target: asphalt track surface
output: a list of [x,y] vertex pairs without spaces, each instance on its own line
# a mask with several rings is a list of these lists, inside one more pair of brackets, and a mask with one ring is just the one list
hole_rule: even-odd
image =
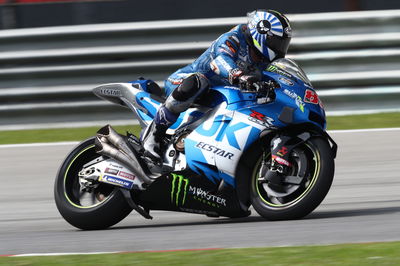
[[65,156],[72,148],[71,144],[40,146],[0,146],[0,255],[29,253],[92,252],[162,250],[270,246],[279,246],[313,244],[326,244],[356,242],[389,241],[400,240],[400,129],[387,131],[335,132],[331,134],[339,146],[334,183],[326,199],[312,214],[302,220],[271,222],[263,220],[253,211],[250,217],[238,219],[210,218],[200,215],[156,211],[152,212],[154,220],[147,220],[133,212],[122,222],[107,230],[95,231],[83,231],[75,229],[63,220],[56,209],[53,198],[53,189],[54,177],[61,162]]

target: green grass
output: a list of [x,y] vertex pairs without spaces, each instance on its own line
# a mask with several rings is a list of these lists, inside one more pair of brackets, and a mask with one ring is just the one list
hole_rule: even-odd
[[388,113],[374,114],[364,115],[342,116],[327,117],[328,130],[351,129],[379,128],[400,127],[400,111],[395,113]]
[[[0,144],[32,143],[43,142],[74,141],[79,141],[94,135],[99,128],[100,127],[90,127],[86,128],[78,128],[56,129],[27,130],[9,131],[0,131]],[[381,128],[382,127],[400,127],[400,113],[386,113],[382,114],[362,115],[347,116],[328,117],[328,130],[343,129]],[[139,126],[115,126],[114,128],[121,133],[125,133],[127,129],[138,136],[140,130]]]
[[[9,144],[28,143],[49,142],[72,141],[80,141],[95,135],[97,130],[101,127],[87,127],[85,128],[76,128],[54,129],[23,130],[7,131],[0,131],[0,144]],[[123,134],[128,131],[138,136],[140,132],[140,126],[115,126],[114,129]]]
[[0,265],[139,265],[143,266],[148,265],[237,265],[350,265],[400,265],[400,242],[388,242],[384,243],[346,244],[337,245],[317,246],[248,248],[238,249],[229,249],[194,251],[152,252],[94,255],[76,255],[43,257],[45,256],[27,257],[6,257],[0,258]]

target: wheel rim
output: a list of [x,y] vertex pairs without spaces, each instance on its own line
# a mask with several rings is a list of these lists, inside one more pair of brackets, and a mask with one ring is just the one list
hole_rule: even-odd
[[84,209],[93,208],[108,201],[115,193],[115,187],[104,183],[99,183],[97,187],[93,191],[89,192],[84,191],[83,188],[79,182],[79,178],[78,174],[82,169],[83,165],[95,158],[99,155],[95,152],[94,145],[90,145],[77,154],[71,161],[68,166],[65,172],[64,177],[63,183],[64,189],[64,195],[68,202],[74,207]]
[[[268,187],[268,182],[260,178],[260,171],[262,160],[265,155],[269,161],[271,159],[270,153],[265,154],[259,158],[254,169],[252,177],[253,183],[253,188],[261,200],[267,208],[276,209],[282,209],[287,208],[295,204],[307,196],[314,186],[318,179],[321,165],[320,162],[320,154],[311,143],[304,143],[294,149],[289,156],[289,160],[293,166],[291,169],[290,175],[302,178],[300,185],[286,184],[284,185],[286,192],[284,193],[277,192]],[[307,160],[306,166],[302,165],[300,156],[305,156]],[[303,177],[298,176],[300,172],[303,171],[305,166],[307,174]]]

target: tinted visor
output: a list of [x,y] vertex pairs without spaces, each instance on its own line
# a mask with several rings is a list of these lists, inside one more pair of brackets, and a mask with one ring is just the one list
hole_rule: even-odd
[[280,37],[275,35],[270,37],[267,40],[267,46],[276,53],[278,58],[284,58],[288,50],[291,38],[289,37]]

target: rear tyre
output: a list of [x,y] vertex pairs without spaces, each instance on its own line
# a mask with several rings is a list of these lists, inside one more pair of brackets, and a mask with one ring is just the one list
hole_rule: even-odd
[[309,214],[320,204],[327,194],[332,184],[334,173],[334,159],[328,142],[322,138],[313,138],[293,149],[288,159],[292,165],[291,172],[287,175],[302,180],[300,184],[284,183],[285,192],[279,191],[275,191],[268,186],[268,181],[264,180],[260,174],[260,170],[263,159],[267,161],[271,160],[270,151],[264,153],[260,150],[255,156],[255,163],[252,174],[250,191],[251,197],[251,202],[255,210],[263,217],[269,220],[278,220],[299,219]]
[[62,164],[58,172],[55,182],[54,193],[56,205],[60,213],[67,222],[76,227],[81,229],[88,230],[105,229],[119,222],[123,219],[132,211],[119,189],[111,185],[99,183],[97,187],[90,192],[84,192],[80,184],[78,173],[82,170],[83,166],[99,156],[95,151],[94,144],[94,138],[90,138],[77,146],[67,157]]

